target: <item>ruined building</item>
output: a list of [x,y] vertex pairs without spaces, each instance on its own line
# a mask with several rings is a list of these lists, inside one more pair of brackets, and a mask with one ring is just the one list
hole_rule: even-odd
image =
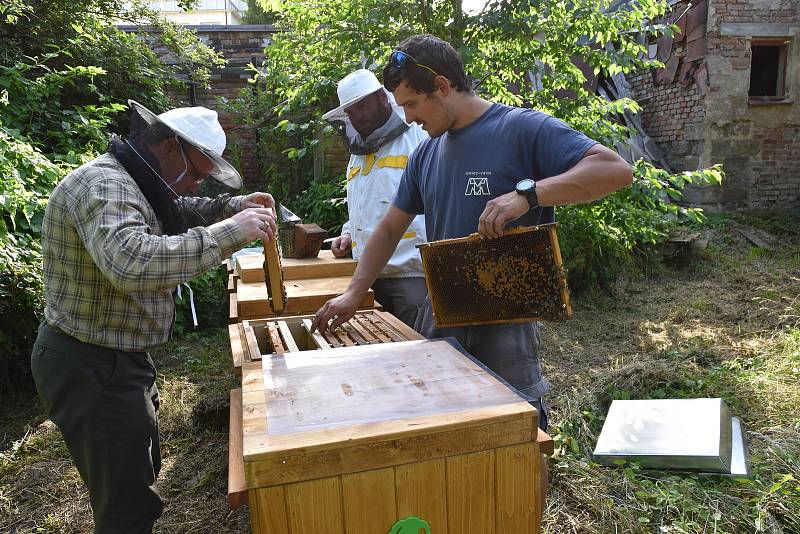
[[650,54],[665,63],[665,68],[628,77],[634,98],[642,105],[642,125],[665,153],[666,159],[675,171],[697,169],[721,162],[727,175],[721,187],[695,188],[686,195],[689,201],[713,211],[747,210],[791,211],[800,209],[800,36],[800,0],[702,0],[693,2],[674,2],[668,20],[679,26],[682,31],[673,37],[665,37],[650,45]]

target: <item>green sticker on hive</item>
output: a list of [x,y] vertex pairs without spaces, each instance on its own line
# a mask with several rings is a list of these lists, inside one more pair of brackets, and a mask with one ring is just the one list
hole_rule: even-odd
[[399,520],[393,525],[388,534],[419,534],[421,530],[426,534],[431,534],[430,526],[426,521],[414,516],[411,516],[406,518]]

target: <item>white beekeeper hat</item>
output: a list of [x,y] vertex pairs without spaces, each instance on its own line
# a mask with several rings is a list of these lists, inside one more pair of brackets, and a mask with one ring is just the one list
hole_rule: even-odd
[[201,106],[176,108],[160,114],[156,115],[144,106],[132,100],[127,100],[131,108],[147,125],[159,122],[167,126],[179,137],[203,153],[210,159],[215,167],[208,176],[231,188],[238,189],[242,186],[241,177],[234,167],[221,157],[226,145],[226,136],[218,120],[217,112]]
[[340,106],[324,114],[321,119],[328,120],[343,120],[347,118],[344,109],[354,104],[373,93],[383,89],[382,84],[378,80],[374,73],[366,69],[359,69],[345,76],[337,85],[337,90]]

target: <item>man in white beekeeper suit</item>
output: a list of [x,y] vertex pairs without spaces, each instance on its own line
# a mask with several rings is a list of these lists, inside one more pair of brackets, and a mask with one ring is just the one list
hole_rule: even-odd
[[[347,168],[347,200],[349,219],[344,225],[340,236],[332,241],[332,252],[337,257],[344,257],[350,250],[357,261],[374,229],[391,204],[411,153],[428,136],[418,124],[407,125],[402,109],[394,104],[393,96],[386,91],[373,73],[365,69],[360,69],[348,75],[339,82],[337,89],[340,106],[322,116],[342,133],[351,156]],[[412,327],[418,311],[424,300],[427,292],[419,253],[415,246],[426,241],[424,216],[416,216],[379,277],[372,286],[376,299],[391,313]]]

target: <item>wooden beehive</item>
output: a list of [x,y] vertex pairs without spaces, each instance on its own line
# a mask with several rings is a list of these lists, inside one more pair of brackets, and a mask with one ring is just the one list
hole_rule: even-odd
[[[300,259],[281,257],[281,264],[284,281],[302,279],[353,276],[357,263],[353,258],[335,258],[330,250],[321,250],[317,257]],[[264,254],[239,255],[236,259],[235,272],[243,283],[262,282],[266,279],[263,267],[264,261]]]
[[[297,315],[314,313],[329,300],[344,293],[352,278],[348,276],[343,277],[303,279],[285,281],[283,287],[285,291],[285,303],[282,311],[283,315]],[[236,293],[231,295],[231,303],[235,298],[238,321],[252,319],[272,317],[276,315],[270,304],[270,295],[264,282],[258,282],[244,283],[240,281],[236,284]],[[366,309],[375,307],[374,292],[370,289],[362,300],[360,307]]]
[[420,251],[435,322],[438,327],[462,326],[542,320],[561,320],[570,318],[572,313],[556,232],[556,224],[517,228],[498,238],[489,239],[476,234],[463,238],[445,240],[417,245]]
[[[386,534],[398,520],[414,515],[428,522],[431,532],[517,534],[539,532],[540,445],[536,410],[448,340],[420,340],[275,354],[244,364],[240,406],[232,393],[232,423],[239,416],[242,430],[241,450],[253,532],[260,534]],[[239,446],[232,437],[232,462]]]
[[423,337],[391,314],[374,310],[358,311],[355,316],[335,330],[328,329],[324,333],[312,332],[312,324],[313,316],[299,316],[277,319],[245,320],[242,324],[243,341],[246,343],[250,359],[255,360],[267,355],[310,350],[335,348],[347,346],[357,346],[423,339]]

